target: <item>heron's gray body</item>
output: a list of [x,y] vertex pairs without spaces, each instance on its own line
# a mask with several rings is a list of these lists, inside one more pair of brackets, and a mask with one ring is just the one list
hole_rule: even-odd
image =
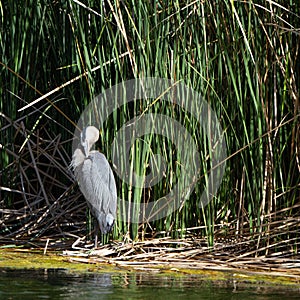
[[[99,131],[93,126],[88,126],[83,132],[81,142],[78,147],[74,152],[72,159],[72,166],[81,191],[84,196],[91,211],[97,220],[102,234],[106,234],[112,230],[116,216],[117,202],[117,195],[115,179],[111,168],[105,156],[101,153],[97,151],[89,151],[91,146],[99,139]],[[94,131],[96,135],[95,137],[89,137],[89,133]],[[95,130],[98,131],[98,136],[97,134]]]

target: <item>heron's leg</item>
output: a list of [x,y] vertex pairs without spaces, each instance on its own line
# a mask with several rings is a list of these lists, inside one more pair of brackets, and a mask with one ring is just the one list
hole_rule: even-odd
[[95,237],[95,241],[94,248],[97,248],[98,244],[98,240],[99,226],[97,220],[94,220],[94,227]]

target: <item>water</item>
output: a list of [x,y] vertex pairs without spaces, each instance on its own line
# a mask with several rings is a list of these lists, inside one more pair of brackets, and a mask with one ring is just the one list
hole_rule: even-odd
[[201,279],[199,276],[190,276],[178,277],[149,273],[139,273],[135,272],[123,273],[109,273],[75,274],[63,269],[33,270],[22,270],[0,269],[0,299],[20,299],[24,300],[29,299],[122,299],[162,299],[166,300],[171,299],[212,299],[216,300],[237,299],[284,299],[300,299],[300,291],[296,287],[292,288],[284,287],[271,288],[258,284],[249,284],[241,283],[235,284],[231,281],[209,281]]

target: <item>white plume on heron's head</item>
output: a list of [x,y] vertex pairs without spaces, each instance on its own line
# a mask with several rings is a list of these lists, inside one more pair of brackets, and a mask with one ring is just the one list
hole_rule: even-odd
[[89,156],[89,152],[92,146],[98,141],[99,137],[99,131],[96,127],[92,126],[87,126],[89,127],[84,128],[82,132],[81,133],[81,144],[83,147],[86,158],[87,157]]

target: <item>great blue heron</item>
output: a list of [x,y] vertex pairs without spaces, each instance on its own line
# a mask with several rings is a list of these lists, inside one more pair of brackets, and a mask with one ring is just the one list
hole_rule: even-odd
[[[85,198],[90,209],[95,218],[96,218],[102,234],[108,233],[112,230],[116,216],[117,202],[117,195],[115,179],[111,168],[105,156],[98,151],[90,151],[91,147],[99,140],[99,130],[93,126],[89,126],[84,128],[80,136],[80,142],[73,155],[71,165],[73,168],[75,176],[79,184],[80,189]],[[98,229],[96,223],[95,242],[95,248],[97,245],[97,237]]]

